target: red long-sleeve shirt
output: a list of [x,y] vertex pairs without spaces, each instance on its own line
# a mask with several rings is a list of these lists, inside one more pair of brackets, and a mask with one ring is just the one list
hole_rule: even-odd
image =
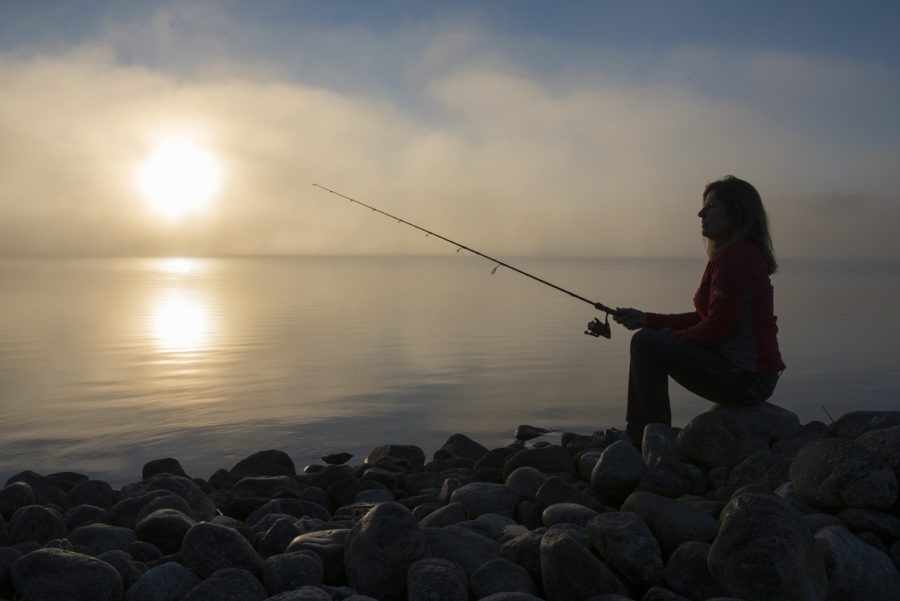
[[752,243],[742,242],[724,246],[708,262],[694,299],[695,311],[681,314],[647,313],[647,326],[655,329],[668,328],[673,335],[703,347],[717,349],[742,369],[759,373],[779,372],[785,368],[778,346],[776,318],[774,314],[773,289],[766,264],[758,248]]

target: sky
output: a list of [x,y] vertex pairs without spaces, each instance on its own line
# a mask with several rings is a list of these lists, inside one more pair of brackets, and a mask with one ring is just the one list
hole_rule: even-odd
[[[776,251],[780,257],[900,259],[900,43],[896,34],[900,2],[760,1],[559,2],[515,1],[182,1],[174,2],[0,0],[0,256],[141,255],[448,254],[448,247],[312,186],[326,186],[495,256],[702,256],[698,213],[704,184],[731,173],[759,188],[770,218]],[[161,144],[173,138],[189,140],[215,163],[220,178],[206,207],[174,218],[155,210],[138,176]]]

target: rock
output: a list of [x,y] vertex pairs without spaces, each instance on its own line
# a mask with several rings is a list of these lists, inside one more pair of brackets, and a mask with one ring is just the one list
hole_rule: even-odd
[[13,591],[11,575],[11,569],[13,564],[21,557],[21,553],[16,549],[9,547],[0,546],[0,598],[13,598]]
[[395,496],[390,490],[384,489],[365,489],[358,492],[354,499],[354,502],[367,502],[376,503],[396,500]]
[[138,540],[130,544],[126,550],[132,557],[136,561],[142,562],[146,564],[154,564],[163,557],[163,553],[156,546],[146,542]]
[[854,439],[870,431],[894,427],[900,425],[900,411],[879,411],[861,410],[847,413],[830,425],[830,432],[831,436],[850,439]]
[[11,572],[13,584],[18,598],[45,601],[118,601],[122,599],[123,586],[121,576],[112,566],[98,559],[82,554],[56,549],[39,549],[24,556],[13,564]]
[[253,526],[266,515],[275,513],[280,514],[285,514],[299,518],[308,517],[326,522],[331,520],[332,516],[325,507],[320,504],[303,499],[283,498],[276,498],[265,503],[248,516],[246,522],[248,526]]
[[27,482],[13,482],[5,487],[0,493],[0,516],[7,520],[11,519],[12,515],[20,508],[35,504],[35,496],[32,488]]
[[631,442],[620,440],[607,447],[603,452],[591,475],[591,488],[602,497],[615,503],[619,503],[634,490],[647,468],[640,453]]
[[[111,511],[115,512],[125,499],[140,498],[142,502],[137,503],[138,507],[134,515],[151,499],[164,493],[172,493],[184,499],[192,511],[192,516],[198,520],[210,520],[217,515],[216,505],[209,499],[197,483],[186,477],[164,474],[158,474],[143,482],[123,487],[120,496],[120,500]],[[130,524],[126,523],[120,524],[126,527],[133,527],[134,521]],[[143,498],[148,493],[156,493],[152,496]]]
[[587,483],[579,483],[585,486],[586,490],[578,488],[574,485],[566,483],[560,477],[552,476],[545,481],[538,490],[535,498],[540,507],[545,508],[558,503],[575,503],[600,511],[603,507],[602,501],[587,488]]
[[820,421],[813,421],[806,424],[802,425],[798,431],[778,441],[772,445],[772,451],[780,455],[787,457],[795,457],[800,450],[807,445],[828,436],[828,426]]
[[500,557],[501,546],[498,542],[464,527],[456,526],[449,526],[441,528],[424,528],[424,533],[431,556],[448,560],[462,567],[469,576],[487,562]]
[[544,435],[553,431],[544,428],[527,425],[520,425],[516,428],[515,435],[516,440],[521,441],[527,441]]
[[450,436],[439,450],[450,454],[454,456],[472,459],[476,462],[489,452],[487,448],[468,437],[463,434],[456,433]]
[[900,540],[896,540],[893,544],[890,549],[890,556],[898,570],[900,570]]
[[504,543],[501,548],[501,557],[525,569],[536,584],[539,590],[542,586],[541,563],[541,543],[545,530],[539,529],[525,532]]
[[900,519],[889,514],[875,511],[856,508],[847,508],[837,516],[851,532],[869,531],[875,534],[882,540],[889,543],[900,538]]
[[341,599],[344,601],[378,601],[370,597],[358,595],[353,595],[345,597],[333,597],[325,591],[320,588],[311,586],[305,586],[294,590],[281,593],[266,599],[266,601],[332,601],[332,599]]
[[681,462],[677,449],[677,435],[681,430],[662,423],[651,423],[645,427],[641,444],[642,448],[642,456],[646,466],[653,468],[662,458]]
[[818,531],[815,536],[816,542],[824,554],[824,563],[828,576],[828,587],[829,599],[839,599],[843,601],[871,601],[877,599],[888,599],[885,595],[887,591],[900,591],[900,574],[889,556],[862,542],[845,529],[837,526],[828,526]]
[[530,466],[545,474],[562,473],[576,475],[576,469],[573,459],[563,447],[556,445],[552,445],[544,447],[520,450],[509,457],[503,465],[503,480],[507,479],[512,472],[519,467]]
[[223,568],[212,574],[183,597],[183,601],[263,601],[268,596],[263,586],[252,574],[245,570],[236,568]]
[[268,557],[263,564],[263,582],[268,592],[272,595],[306,586],[320,586],[324,580],[324,565],[319,555],[312,551],[299,551]]
[[732,469],[727,480],[728,485],[736,488],[755,483],[761,484],[770,490],[774,490],[783,483],[789,481],[789,470],[791,463],[790,458],[768,451],[756,451],[747,457]]
[[645,492],[650,492],[662,496],[677,498],[691,491],[693,484],[692,474],[686,464],[678,462],[666,457],[661,457],[656,460],[655,464],[644,472],[635,490]]
[[285,452],[278,450],[265,450],[254,453],[238,462],[230,471],[236,481],[249,477],[270,477],[287,476],[291,477],[296,475],[296,469],[293,461]]
[[69,497],[71,504],[76,505],[84,504],[91,505],[107,509],[111,508],[118,500],[118,496],[112,488],[109,483],[99,480],[86,480],[74,485],[69,493]]
[[488,468],[496,468],[502,470],[508,458],[517,453],[520,450],[508,447],[501,447],[489,450],[489,452],[476,462],[474,469],[476,472],[481,469]]
[[282,554],[294,539],[305,532],[298,526],[293,518],[283,517],[276,520],[259,539],[255,546],[260,553],[265,556],[269,556]]
[[662,587],[656,586],[656,587],[649,588],[640,601],[691,601],[690,599],[667,589]]
[[188,477],[178,460],[174,458],[161,458],[163,459],[152,460],[146,463],[142,468],[142,480],[146,480],[160,474],[168,474],[176,476]]
[[247,540],[232,528],[208,522],[202,522],[192,527],[184,537],[181,549],[181,555],[185,563],[202,578],[207,578],[216,571],[226,568],[240,568],[256,574],[260,572],[262,560]]
[[351,530],[347,537],[344,557],[346,574],[350,586],[362,593],[376,597],[382,601],[405,601],[407,571],[412,564],[428,555],[425,536],[408,509],[395,502],[386,502],[376,506],[364,516]]
[[839,518],[831,514],[817,513],[802,515],[802,520],[814,535],[819,529],[828,526],[835,526],[846,527],[845,523]]
[[429,490],[440,491],[445,478],[442,474],[424,471],[406,473],[404,485],[407,492],[411,495],[419,495]]
[[453,502],[430,513],[419,521],[421,527],[441,527],[461,522],[467,519],[465,504],[458,502]]
[[136,525],[137,521],[137,517],[142,510],[151,500],[161,497],[167,497],[173,495],[168,491],[162,490],[146,491],[139,494],[131,490],[134,494],[117,502],[112,508],[108,510],[106,520],[121,526],[133,529]]
[[547,477],[534,467],[524,466],[513,470],[505,480],[505,485],[511,490],[517,493],[520,500],[534,500],[541,485],[546,481]]
[[119,550],[124,551],[133,542],[137,539],[134,530],[100,523],[95,523],[82,526],[72,531],[68,537],[71,543],[91,555],[97,556],[110,551]]
[[604,450],[596,448],[590,448],[577,454],[574,459],[578,476],[582,481],[590,482],[592,472]]
[[62,515],[57,510],[37,505],[30,505],[16,510],[12,517],[8,526],[10,539],[13,544],[28,542],[34,542],[43,545],[52,540],[66,537],[66,530]]
[[868,432],[859,436],[855,440],[859,445],[871,451],[882,458],[895,472],[899,480],[900,478],[900,425],[887,428]]
[[685,457],[707,470],[718,466],[733,467],[755,451],[769,450],[771,444],[796,432],[799,428],[799,419],[796,414],[765,402],[751,407],[734,408],[716,404],[708,411],[697,416],[682,429],[677,438],[677,449]]
[[194,518],[192,509],[183,498],[173,494],[167,494],[150,499],[137,514],[135,522],[136,524],[154,512],[161,509],[168,509],[175,510],[189,517]]
[[841,509],[847,507],[861,507],[874,509],[890,507],[898,500],[898,481],[894,472],[881,457],[851,440],[828,438],[809,444],[799,452],[790,467],[790,479],[797,493],[807,502],[815,506],[830,509]]
[[113,550],[101,554],[97,558],[112,566],[119,574],[123,583],[123,590],[128,591],[131,586],[141,577],[147,568],[142,564],[136,564],[132,557],[127,552],[120,550]]
[[634,492],[622,504],[621,510],[634,512],[647,524],[660,545],[664,556],[668,556],[685,541],[712,542],[716,537],[719,526],[716,520],[706,511],[676,500],[645,492]]
[[42,476],[29,470],[18,473],[10,477],[7,481],[7,486],[16,482],[23,482],[28,484],[32,489],[34,496],[34,503],[43,506],[51,506],[61,512],[68,508],[69,504],[68,495],[60,486],[64,486],[62,483],[52,478]]
[[290,553],[298,551],[313,551],[322,559],[324,583],[338,585],[346,583],[344,555],[344,548],[346,539],[351,529],[333,529],[306,533],[295,538],[287,548],[285,553]]
[[703,600],[719,596],[724,596],[728,593],[712,576],[706,563],[710,548],[710,544],[694,541],[688,541],[679,546],[668,559],[664,571],[664,577],[667,585],[674,591],[692,599],[699,599]]
[[593,595],[612,593],[627,595],[627,589],[615,576],[603,562],[598,559],[585,547],[566,534],[548,532],[542,539],[540,547],[541,571],[546,601],[570,601],[574,599],[585,599]]
[[542,599],[531,594],[516,592],[499,592],[480,599],[479,601],[543,601]]
[[518,495],[503,484],[480,482],[474,482],[464,485],[454,491],[450,498],[451,503],[458,502],[463,504],[469,517],[473,518],[486,513],[495,513],[511,517],[514,513],[518,500]]
[[198,522],[181,512],[174,509],[158,509],[140,520],[135,527],[137,537],[156,546],[166,554],[176,553],[180,550],[185,536]]
[[575,524],[581,526],[585,526],[593,518],[598,515],[598,512],[585,506],[573,503],[557,503],[548,507],[543,511],[542,518],[543,525],[549,527],[557,524],[566,523]]
[[788,481],[779,486],[774,492],[798,512],[804,515],[818,512],[816,508],[808,504],[796,491],[792,483]]
[[817,548],[811,533],[800,518],[799,514],[776,496],[768,494],[748,493],[735,495],[720,515],[721,528],[709,552],[708,565],[713,577],[732,594],[748,601],[818,601],[825,598],[827,580],[821,553]]
[[537,591],[533,580],[525,569],[505,559],[497,558],[485,563],[472,573],[470,580],[471,591],[477,600],[499,592],[518,592],[536,595]]
[[410,566],[407,577],[408,601],[468,601],[468,582],[466,574],[459,565],[444,559],[431,558],[420,560]]
[[339,465],[344,464],[350,460],[354,455],[346,452],[341,452],[339,453],[335,453],[322,456],[319,458],[325,463],[331,465]]
[[647,525],[637,514],[629,512],[609,512],[598,515],[587,524],[587,531],[592,545],[602,559],[618,571],[633,584],[642,589],[655,585],[662,579],[663,565],[660,546]]
[[228,496],[227,514],[238,519],[243,519],[272,500],[290,498],[299,499],[303,491],[300,485],[292,476],[248,476],[238,481],[232,488]]
[[364,461],[367,464],[373,465],[379,462],[383,458],[387,457],[404,462],[409,467],[406,469],[420,469],[424,467],[425,459],[425,455],[421,448],[413,445],[397,445],[391,444],[377,447],[371,451]]

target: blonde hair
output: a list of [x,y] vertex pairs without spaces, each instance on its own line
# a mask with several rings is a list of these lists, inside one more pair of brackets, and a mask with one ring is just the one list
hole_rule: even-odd
[[726,209],[731,223],[731,229],[727,236],[721,241],[706,239],[707,253],[709,258],[724,245],[744,241],[755,244],[759,249],[767,266],[767,270],[770,275],[776,272],[778,267],[770,234],[768,219],[758,191],[750,183],[728,174],[722,179],[707,184],[703,193],[704,203],[710,192],[715,192],[717,198]]

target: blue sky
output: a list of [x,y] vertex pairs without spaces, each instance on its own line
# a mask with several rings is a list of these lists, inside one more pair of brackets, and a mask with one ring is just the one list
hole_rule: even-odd
[[[900,3],[890,2],[457,2],[30,2],[4,1],[0,33],[0,126],[7,184],[0,193],[1,253],[184,254],[324,252],[323,220],[328,220],[331,236],[355,239],[346,252],[435,252],[366,223],[367,217],[324,210],[309,183],[322,183],[417,219],[452,236],[502,254],[695,254],[699,247],[695,214],[703,184],[728,172],[745,177],[762,190],[782,255],[900,258],[900,246],[889,226],[900,215],[896,166],[900,160]],[[214,209],[178,223],[163,222],[144,212],[130,175],[152,149],[153,141],[171,129],[197,136],[223,164],[222,189]]]

